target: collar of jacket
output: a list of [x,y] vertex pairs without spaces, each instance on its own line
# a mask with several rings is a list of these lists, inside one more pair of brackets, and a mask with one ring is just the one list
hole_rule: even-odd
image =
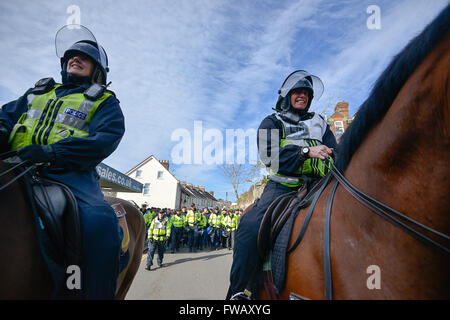
[[292,112],[289,110],[285,111],[280,111],[276,113],[283,119],[283,120],[292,124],[297,124],[301,121],[304,121],[310,119],[314,116],[314,112],[309,113],[309,112],[303,114],[299,114],[295,112]]

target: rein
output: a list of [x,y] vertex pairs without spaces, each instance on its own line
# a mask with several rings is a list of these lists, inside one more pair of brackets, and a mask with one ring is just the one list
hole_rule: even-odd
[[[14,177],[14,178],[2,185],[0,185],[0,191],[2,191],[26,174],[30,171],[35,169],[37,165],[31,165],[31,166],[27,168],[19,174]],[[11,172],[20,167],[22,167],[29,163],[27,160],[25,160],[0,173],[0,177],[1,177]],[[17,155],[17,151],[11,151],[1,154],[0,155],[0,161]]]

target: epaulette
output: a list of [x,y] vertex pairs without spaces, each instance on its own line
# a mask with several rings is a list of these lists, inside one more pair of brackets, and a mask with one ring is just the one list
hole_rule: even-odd
[[35,87],[30,91],[30,93],[37,94],[42,94],[47,92],[54,88],[55,84],[56,84],[53,78],[51,77],[47,77],[49,78],[43,78],[39,80],[35,83]]
[[105,92],[111,93],[115,98],[115,93],[112,91],[107,89],[106,85],[101,85],[97,83],[94,83],[87,89],[83,93],[86,98],[90,100],[95,101],[102,97]]

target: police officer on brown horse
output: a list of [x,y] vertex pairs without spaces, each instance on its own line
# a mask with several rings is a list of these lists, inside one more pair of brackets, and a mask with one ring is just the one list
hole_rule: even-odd
[[260,225],[265,212],[271,203],[279,196],[296,190],[303,185],[316,181],[327,173],[329,168],[325,160],[331,156],[336,144],[336,139],[322,116],[308,111],[314,97],[320,97],[323,91],[322,81],[317,77],[299,69],[288,76],[279,91],[279,96],[274,113],[268,116],[261,122],[258,132],[258,146],[260,158],[270,171],[269,180],[260,199],[249,212],[242,216],[239,227],[236,232],[233,260],[230,277],[230,285],[226,299],[249,299],[254,298],[258,287],[258,283],[249,283],[249,279],[260,279],[253,275],[260,272],[260,263],[257,252],[257,237]]

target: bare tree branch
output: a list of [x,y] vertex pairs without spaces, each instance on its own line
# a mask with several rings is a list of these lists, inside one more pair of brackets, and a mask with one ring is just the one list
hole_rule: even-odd
[[239,198],[239,194],[238,190],[240,186],[244,183],[248,182],[252,182],[255,178],[259,177],[259,173],[260,169],[265,166],[259,162],[255,165],[233,164],[224,164],[220,167],[223,174],[227,177],[232,187],[237,201]]

